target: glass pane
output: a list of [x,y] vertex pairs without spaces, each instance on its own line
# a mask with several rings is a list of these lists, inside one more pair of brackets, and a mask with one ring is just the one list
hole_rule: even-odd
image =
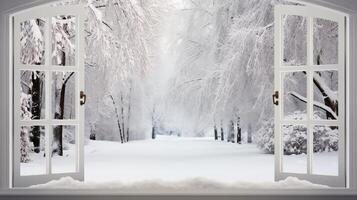
[[25,126],[21,127],[20,134],[20,175],[22,176],[35,175],[39,175],[46,174],[46,169],[45,138],[45,126]]
[[313,147],[314,153],[312,159],[312,173],[322,175],[333,175],[338,176],[338,163],[339,165],[338,156],[338,150],[339,134],[338,127],[332,126],[315,126],[313,130]]
[[52,173],[65,173],[76,172],[76,133],[75,135],[76,130],[75,126],[64,126],[61,125],[53,127],[52,154]]
[[20,86],[21,91],[20,98],[20,120],[32,120],[45,119],[45,72],[41,71],[37,71],[21,70],[20,73],[20,78],[21,84],[20,82],[21,88]]
[[318,71],[314,72],[313,79],[314,85],[313,89],[314,93],[314,119],[337,120],[338,114],[338,71],[330,70],[332,71]]
[[52,30],[51,28],[52,36],[52,65],[69,66],[75,66],[75,53],[76,29],[75,16],[66,16],[62,15],[60,16],[52,17]]
[[329,20],[317,18],[316,17],[313,21],[313,37],[314,49],[313,48],[314,57],[313,55],[315,65],[334,64],[338,64],[338,23]]
[[282,19],[283,35],[283,64],[285,65],[292,66],[307,65],[307,29],[306,18],[301,16],[289,15],[283,15]]
[[283,155],[283,172],[298,173],[307,173],[307,130],[306,126],[302,125],[283,125],[282,129]]
[[45,38],[44,34],[45,30],[45,19],[41,18],[37,18],[35,19],[27,20],[21,23],[20,24],[20,63],[24,64],[37,65],[45,65]]
[[300,72],[287,72],[283,73],[283,104],[284,118],[286,120],[303,120],[307,119],[307,115],[306,110],[307,106],[306,102],[307,88],[307,80],[305,70]]
[[76,76],[75,72],[53,72],[52,75],[52,111],[53,115],[52,115],[54,119],[75,119],[75,80],[76,80],[75,76]]

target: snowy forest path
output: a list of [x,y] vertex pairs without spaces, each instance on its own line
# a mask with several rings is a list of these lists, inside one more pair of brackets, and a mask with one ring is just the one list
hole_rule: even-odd
[[134,141],[124,144],[120,144],[116,142],[102,141],[91,141],[85,148],[85,181],[98,182],[118,181],[129,182],[146,180],[151,179],[159,179],[167,181],[176,181],[188,178],[194,178],[198,177],[212,179],[219,181],[226,182],[247,181],[251,182],[274,181],[274,156],[270,154],[264,154],[253,144],[239,144],[216,141],[212,138],[187,138],[172,136],[159,136],[154,140],[146,140]]

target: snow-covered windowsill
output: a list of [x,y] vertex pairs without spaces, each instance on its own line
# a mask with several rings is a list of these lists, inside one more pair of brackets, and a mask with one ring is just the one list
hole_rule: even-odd
[[130,183],[114,182],[103,183],[85,182],[76,181],[69,177],[65,177],[58,180],[52,181],[46,184],[32,186],[28,188],[0,190],[0,195],[8,195],[12,196],[17,195],[88,195],[127,195],[131,196],[140,195],[219,195],[252,196],[299,195],[310,195],[327,196],[331,195],[344,196],[350,196],[357,195],[357,191],[345,188],[332,188],[322,185],[318,185],[291,177],[281,181],[275,182],[263,182],[259,183],[247,182],[238,182],[231,184],[227,184],[206,179],[196,178],[173,182],[162,181],[158,180],[150,180]]

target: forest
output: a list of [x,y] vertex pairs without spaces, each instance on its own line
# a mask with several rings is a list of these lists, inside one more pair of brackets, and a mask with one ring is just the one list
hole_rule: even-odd
[[[274,153],[274,125],[272,100],[274,73],[274,19],[273,6],[279,4],[293,4],[279,0],[77,0],[71,0],[57,3],[51,6],[71,5],[82,3],[86,5],[87,18],[85,22],[85,86],[88,99],[85,109],[85,133],[87,141],[92,140],[116,141],[120,143],[127,143],[134,140],[154,139],[159,135],[174,135],[180,137],[207,137],[234,143],[255,143],[263,152]],[[21,74],[21,120],[56,119],[76,119],[75,96],[75,72],[52,72],[50,81],[52,91],[50,116],[45,116],[45,103],[44,86],[47,72],[23,70]],[[50,23],[54,40],[51,44],[52,65],[71,66],[75,61],[75,16],[56,16],[49,22],[42,19],[33,19],[21,23],[21,63],[32,65],[43,65],[45,48],[44,31],[45,23]],[[314,90],[314,119],[336,120],[338,116],[338,71],[316,71],[313,76]],[[306,65],[306,19],[296,16],[284,16],[284,65]],[[283,77],[284,118],[296,120],[306,119],[306,72],[288,72]],[[337,46],[338,28],[337,23],[328,20],[314,19],[314,65],[333,64],[337,62]],[[43,151],[44,126],[33,126],[21,128],[21,162],[30,162],[29,153]],[[287,125],[282,127],[284,135],[284,152],[289,155],[306,153],[307,138],[306,127]],[[331,151],[338,151],[338,127],[314,127],[314,152]],[[55,126],[53,130],[53,152],[61,156],[64,150],[74,143],[75,127]]]

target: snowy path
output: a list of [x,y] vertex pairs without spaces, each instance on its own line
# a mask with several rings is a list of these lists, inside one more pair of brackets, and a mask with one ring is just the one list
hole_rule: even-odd
[[176,181],[191,178],[201,177],[224,182],[248,181],[253,182],[270,181],[274,181],[274,155],[264,154],[253,145],[243,144],[241,145],[217,141],[215,141],[211,138],[189,138],[167,137],[160,137],[155,140],[151,140],[133,141],[126,144],[120,144],[115,142],[101,141],[91,141],[85,148],[85,181],[96,182],[118,181],[129,182],[140,181],[150,179],[159,179],[167,181]]

